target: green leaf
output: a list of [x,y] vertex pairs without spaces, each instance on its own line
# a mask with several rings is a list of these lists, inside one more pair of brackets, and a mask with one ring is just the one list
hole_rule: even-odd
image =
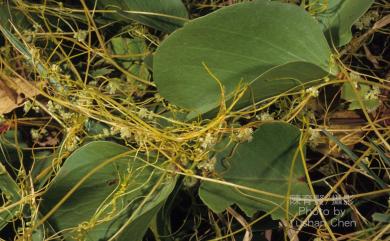
[[95,70],[90,71],[89,75],[93,78],[98,78],[103,76],[107,76],[113,72],[114,70],[114,69],[107,67],[101,67]]
[[97,121],[93,119],[88,119],[84,124],[86,130],[88,134],[89,135],[93,135],[104,134],[105,129],[108,130],[109,128],[107,125],[101,122]]
[[325,33],[330,45],[335,45],[337,48],[346,44],[350,41],[352,37],[351,28],[354,23],[368,10],[374,1],[375,0],[358,0],[360,1],[352,0],[311,0],[309,5],[310,7],[309,11],[313,13],[319,22],[322,24],[324,33]]
[[20,200],[20,190],[17,184],[16,183],[9,174],[5,167],[5,166],[0,163],[0,192],[2,200],[2,201],[6,200],[5,206],[1,201],[2,207],[0,208],[6,208],[6,210],[2,210],[0,213],[0,230],[2,230],[8,223],[8,222],[12,220],[17,213],[17,212],[20,208],[21,207],[17,206],[13,208],[7,208],[7,206],[11,205],[16,202]]
[[[146,65],[143,63],[136,63],[132,65],[131,65],[129,69],[129,72],[136,76],[137,76],[143,79],[148,79],[150,78],[150,74],[148,69]],[[129,78],[128,76],[128,81],[131,80],[130,76]]]
[[[21,158],[28,156],[28,154],[23,152],[22,148],[25,148],[27,145],[23,142],[18,142],[21,140],[20,133],[14,130],[9,130],[0,136],[0,199],[0,203],[5,210],[0,211],[0,230],[4,228],[9,222],[13,220],[18,213],[22,209],[22,205],[18,205],[12,208],[7,208],[8,206],[20,201],[21,197],[21,191],[18,185],[12,177],[12,173],[9,172],[13,169],[15,163],[19,163]],[[10,171],[8,171],[2,163],[7,163]]]
[[147,54],[148,53],[148,49],[143,39],[138,38],[132,39],[128,38],[116,37],[111,39],[111,44],[113,52],[116,55],[122,55],[125,57],[117,58],[121,63],[121,64],[124,68],[129,69],[131,65],[132,65],[134,61],[142,61]]
[[[30,62],[34,61],[32,55],[25,44],[23,43],[17,38],[7,29],[6,30],[6,25],[3,26],[3,23],[0,23],[0,30],[3,34],[4,36],[14,47],[15,48]],[[37,69],[42,70],[43,68],[42,66]],[[46,74],[47,72],[43,73]]]
[[40,241],[45,240],[45,231],[43,227],[41,225],[41,227],[34,229],[31,236],[31,240],[34,241]]
[[376,144],[375,141],[370,138],[369,139],[369,140],[373,148],[378,154],[383,161],[384,162],[390,167],[390,157],[386,156],[385,148],[381,146]]
[[[114,143],[101,141],[90,143],[80,148],[67,159],[56,176],[43,197],[42,209],[46,215],[59,203],[62,205],[51,215],[49,221],[58,231],[68,229],[63,233],[68,240],[72,240],[71,236],[76,236],[83,240],[106,240],[115,234],[116,238],[129,232],[135,232],[132,240],[141,240],[148,227],[150,222],[172,190],[175,184],[175,180],[152,168],[143,161],[140,156],[134,156],[134,152],[123,146]],[[72,188],[77,188],[62,204],[60,202]]]
[[158,237],[158,240],[165,241],[175,241],[175,239],[172,231],[171,222],[172,221],[170,217],[171,217],[172,213],[174,213],[176,208],[175,204],[175,200],[180,197],[180,190],[182,190],[183,186],[183,178],[179,178],[178,183],[167,200],[164,205],[160,210],[158,214],[155,216],[150,228],[153,233],[155,237]]
[[14,25],[21,31],[24,29],[28,29],[31,25],[28,21],[24,14],[19,10],[4,1],[4,3],[0,2],[0,25],[1,25],[10,30],[12,28],[11,23]]
[[137,38],[132,39],[128,38],[117,37],[112,39],[111,40],[111,44],[113,53],[117,55],[122,55],[125,57],[118,57],[117,59],[120,64],[131,73],[144,79],[149,79],[149,72],[147,67],[145,63],[143,62],[148,53],[148,47],[143,39]]
[[[359,97],[367,110],[371,112],[375,110],[379,107],[380,103],[378,96],[380,94],[380,90],[375,91],[375,89],[365,84],[360,84],[358,89],[357,90]],[[351,84],[347,82],[343,84],[341,95],[341,98],[349,102],[350,102],[348,109],[353,110],[362,109],[362,106],[360,104]],[[377,94],[374,93],[377,92]]]
[[52,160],[56,158],[58,154],[50,151],[41,151],[33,154],[33,161],[34,165],[30,171],[31,176],[34,181],[34,186],[36,189],[40,189],[45,187],[47,183],[52,177],[51,178],[51,173],[46,170],[50,170],[53,168],[52,164]]
[[145,234],[147,226],[156,215],[161,208],[162,207],[162,203],[160,203],[160,204],[153,208],[145,212],[141,217],[136,219],[132,222],[130,227],[127,228],[117,240],[118,241],[128,241],[130,236],[132,240],[137,241],[141,241],[143,237]]
[[373,220],[378,222],[385,223],[390,223],[390,214],[382,213],[374,213],[372,216]]
[[[252,191],[216,183],[203,181],[200,188],[199,193],[202,200],[209,208],[218,213],[223,211],[232,204],[235,203],[249,216],[253,215],[256,211],[270,211],[275,208],[277,209],[271,214],[274,219],[285,218],[286,199],[288,198],[288,193],[289,185],[291,185],[290,195],[310,195],[308,185],[303,181],[305,174],[299,154],[294,162],[294,155],[298,150],[300,130],[290,125],[282,123],[269,123],[261,126],[255,131],[252,142],[240,144],[235,150],[233,155],[225,159],[222,164],[225,170],[221,169],[217,172],[222,180],[237,185],[268,192],[281,196],[281,198],[258,193]],[[290,215],[298,214],[304,214],[301,208],[306,206],[290,202],[289,209]],[[290,178],[290,171],[292,174]]]
[[203,62],[224,86],[227,98],[231,98],[239,83],[252,84],[252,91],[256,99],[261,99],[281,93],[310,80],[319,79],[327,75],[330,70],[329,62],[331,53],[325,38],[318,23],[308,14],[298,6],[276,2],[258,1],[242,3],[220,9],[204,17],[193,20],[167,38],[158,49],[154,57],[153,69],[154,79],[161,95],[174,104],[201,114],[213,109],[219,105],[221,98],[219,86],[206,70]]
[[114,13],[108,13],[104,15],[107,17],[116,20],[129,22],[136,21],[140,22],[140,23],[164,32],[171,32],[180,27],[187,21],[188,15],[187,11],[181,0],[141,0],[99,0],[96,5],[100,8],[117,11]]

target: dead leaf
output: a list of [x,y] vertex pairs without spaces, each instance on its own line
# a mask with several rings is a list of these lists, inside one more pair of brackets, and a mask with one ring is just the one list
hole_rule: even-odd
[[[338,111],[328,115],[328,122],[327,128],[333,131],[332,134],[344,144],[348,147],[352,149],[356,144],[361,143],[364,138],[364,132],[363,127],[367,124],[366,120],[362,119],[356,112],[352,111]],[[341,157],[343,151],[339,148],[337,144],[331,141],[325,136],[321,136],[320,140],[318,140],[319,144],[314,148],[318,152],[336,157]]]
[[12,78],[2,75],[0,81],[0,115],[8,113],[17,108],[21,106],[26,99],[36,96],[40,93],[38,89],[31,83],[25,80],[17,78]]
[[272,234],[273,230],[271,229],[267,229],[266,231],[265,229],[265,234],[264,235],[266,240],[268,241],[272,241]]
[[227,211],[229,213],[241,224],[246,231],[244,236],[242,240],[243,241],[251,241],[253,237],[253,235],[251,227],[242,215],[241,215],[233,209],[232,208],[228,208]]
[[280,226],[285,227],[283,228],[288,228],[287,232],[287,236],[288,236],[290,241],[299,241],[298,235],[298,231],[293,229],[286,220],[282,219],[281,221],[280,219]]
[[10,129],[10,126],[6,123],[0,123],[0,134],[2,134],[6,132]]
[[367,58],[373,65],[376,69],[380,69],[378,58],[378,57],[373,55],[367,46],[364,43],[363,47]]
[[356,111],[346,110],[341,110],[329,114],[328,113],[327,118],[329,125],[352,125],[350,126],[357,125],[363,125],[367,123],[365,119],[360,116]]
[[385,16],[376,22],[371,29],[362,35],[357,38],[353,39],[345,49],[340,52],[340,55],[343,55],[347,53],[348,52],[351,54],[355,53],[360,47],[364,41],[365,41],[373,34],[380,29],[390,24],[390,14]]
[[1,80],[0,81],[0,89],[4,91],[7,96],[16,103],[16,97],[15,92],[11,89]]
[[390,14],[388,15],[387,15],[379,20],[374,24],[373,29],[376,30],[384,27],[389,24],[390,24]]

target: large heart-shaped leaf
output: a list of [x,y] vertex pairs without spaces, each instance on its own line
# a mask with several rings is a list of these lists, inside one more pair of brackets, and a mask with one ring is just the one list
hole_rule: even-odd
[[73,188],[77,188],[58,208],[50,217],[49,221],[58,231],[68,229],[64,234],[69,240],[76,236],[83,240],[106,240],[113,235],[117,238],[129,232],[133,233],[132,240],[141,240],[153,217],[173,189],[175,182],[173,178],[166,177],[161,171],[154,170],[138,157],[131,153],[128,148],[114,143],[101,141],[90,143],[79,149],[66,160],[47,191],[43,196],[42,209],[47,215]]
[[99,0],[97,4],[101,8],[107,9],[115,11],[114,13],[109,13],[104,16],[106,16],[113,19],[123,21],[136,21],[153,28],[166,32],[171,32],[180,27],[181,27],[188,17],[187,11],[181,0],[106,0]]
[[350,41],[352,37],[351,30],[352,25],[368,10],[374,1],[375,0],[311,0],[309,5],[315,16],[318,20],[323,26],[323,29],[330,44],[338,47],[342,46],[346,44]]
[[[225,88],[226,96],[230,97],[240,82],[247,83],[254,83],[252,92],[257,99],[265,98],[285,91],[297,85],[326,76],[330,69],[329,62],[331,53],[320,26],[311,16],[302,9],[294,5],[275,2],[257,1],[238,4],[220,9],[204,17],[193,20],[175,32],[163,42],[156,52],[153,65],[154,79],[161,95],[174,104],[202,114],[216,107],[220,102],[220,88],[216,80],[211,77],[205,66],[221,81]],[[280,71],[284,72],[281,79],[267,78],[262,74],[278,76]],[[271,85],[273,90],[265,91]],[[299,71],[294,67],[299,64]]]
[[[300,133],[299,129],[287,124],[281,123],[270,123],[260,126],[254,134],[252,142],[241,144],[235,149],[234,154],[230,157],[221,158],[218,168],[219,175],[223,181],[237,185],[279,195],[279,197],[266,194],[262,194],[225,185],[211,182],[202,182],[199,192],[201,198],[207,206],[216,212],[221,212],[234,203],[238,204],[241,209],[249,216],[253,215],[257,211],[269,211],[276,209],[272,214],[273,218],[278,219],[287,217],[285,211],[287,198],[291,195],[302,197],[302,195],[311,195],[308,186],[304,181],[305,173],[302,164],[302,160],[299,155],[294,159],[295,154],[298,150]],[[299,212],[307,211],[303,205],[299,206],[296,200],[289,203],[289,215],[304,214]]]

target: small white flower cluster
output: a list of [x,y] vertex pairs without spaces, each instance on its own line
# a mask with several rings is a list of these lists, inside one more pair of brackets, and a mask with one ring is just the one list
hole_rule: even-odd
[[206,160],[201,161],[201,162],[196,166],[200,169],[206,172],[210,173],[214,172],[215,168],[215,165],[217,161],[216,157],[215,156],[211,158]]
[[31,61],[34,66],[37,64],[38,64],[38,63],[40,59],[40,50],[38,48],[32,47],[29,51],[31,55]]
[[138,112],[138,116],[143,119],[152,120],[153,120],[153,116],[150,112],[150,111],[145,108],[140,108]]
[[85,42],[86,39],[88,35],[88,31],[84,30],[78,30],[78,31],[74,33],[73,38],[74,38],[79,42]]
[[98,81],[94,80],[92,80],[88,82],[88,86],[95,87],[99,86],[98,85]]
[[130,129],[131,128],[125,127],[120,127],[120,137],[123,139],[128,139],[132,137],[132,133]]
[[311,87],[307,89],[306,88],[305,93],[306,93],[313,97],[317,97],[319,96],[319,92],[317,88],[313,87]]
[[65,110],[63,107],[55,103],[53,103],[50,99],[47,104],[47,108],[51,113],[55,113],[59,115],[65,122],[72,122],[76,120],[76,114]]
[[78,148],[80,139],[78,136],[75,136],[67,140],[66,144],[65,145],[65,149],[70,152],[72,152],[76,150]]
[[113,133],[109,132],[111,131],[106,128],[104,128],[103,131],[103,135],[105,136],[109,136]]
[[256,119],[262,121],[262,122],[267,121],[273,121],[274,119],[274,117],[270,114],[267,112],[263,112],[261,113],[259,114],[261,115],[256,115]]
[[24,40],[28,43],[32,43],[36,37],[36,32],[34,31],[28,30],[24,30],[26,31],[23,31]]
[[253,139],[253,129],[251,128],[241,128],[236,132],[235,139],[239,142],[251,142]]
[[165,99],[158,93],[155,93],[154,98],[155,96],[156,102],[161,102]]
[[38,129],[32,129],[30,130],[31,138],[35,141],[37,140],[40,139],[41,135]]
[[354,25],[357,29],[362,30],[369,28],[369,27],[371,24],[371,22],[376,21],[380,16],[377,10],[371,10],[373,11],[369,11],[362,16]]
[[323,79],[324,82],[327,83],[331,80],[330,79],[328,76],[325,76]]
[[93,97],[87,96],[89,95],[85,92],[80,92],[76,97],[75,95],[72,99],[72,102],[77,106],[84,106],[88,107],[92,105],[93,103]]
[[213,137],[211,133],[207,133],[205,137],[203,138],[204,137],[199,138],[200,144],[201,142],[201,146],[203,149],[207,149],[213,147],[216,143],[217,139],[214,137]]
[[121,80],[117,78],[112,78],[111,80],[110,78],[108,85],[107,84],[106,88],[111,95],[116,94],[118,90],[121,90]]
[[48,131],[47,130],[43,128],[44,129],[31,129],[30,131],[31,137],[34,141],[38,141],[40,139],[44,136],[47,135]]
[[[50,68],[50,72],[53,74],[58,74],[62,72],[62,71],[61,67],[57,64],[51,64]],[[70,76],[69,77],[70,79]]]
[[358,74],[354,72],[350,72],[352,73],[349,73],[349,76],[353,85],[353,87],[357,89],[359,88],[359,84],[358,84],[360,80],[361,82],[362,78],[359,74]]
[[111,130],[103,130],[103,134],[107,136],[111,135],[112,136],[119,134],[122,139],[126,140],[130,140],[137,142],[137,144],[142,145],[149,139],[150,139],[150,135],[146,132],[145,131],[141,131],[133,130],[129,127],[121,126],[123,127],[111,127]]
[[379,99],[380,91],[379,87],[375,86],[373,86],[373,88],[365,94],[364,99],[367,100],[377,100]]
[[125,127],[112,127],[109,129],[107,128],[103,128],[101,133],[93,136],[94,139],[103,139],[108,137],[113,136],[120,134],[121,138],[126,139],[130,138],[132,135],[129,129]]
[[309,127],[308,132],[310,136],[309,139],[309,143],[310,147],[314,148],[318,146],[321,142],[321,135],[319,131],[311,128],[310,129]]
[[134,139],[139,146],[144,145],[146,141],[151,139],[149,133],[144,131],[137,131],[134,135]]
[[47,107],[50,112],[56,112],[58,108],[59,109],[61,107],[56,104],[54,104],[50,99],[47,104]]
[[363,162],[361,163],[367,164],[365,165],[370,166],[370,162],[371,163],[368,157],[364,157],[361,161]]
[[29,100],[25,102],[23,106],[23,110],[26,115],[31,109],[35,111],[35,113],[39,113],[40,109],[37,105],[36,107],[33,103],[32,104],[30,100]]

